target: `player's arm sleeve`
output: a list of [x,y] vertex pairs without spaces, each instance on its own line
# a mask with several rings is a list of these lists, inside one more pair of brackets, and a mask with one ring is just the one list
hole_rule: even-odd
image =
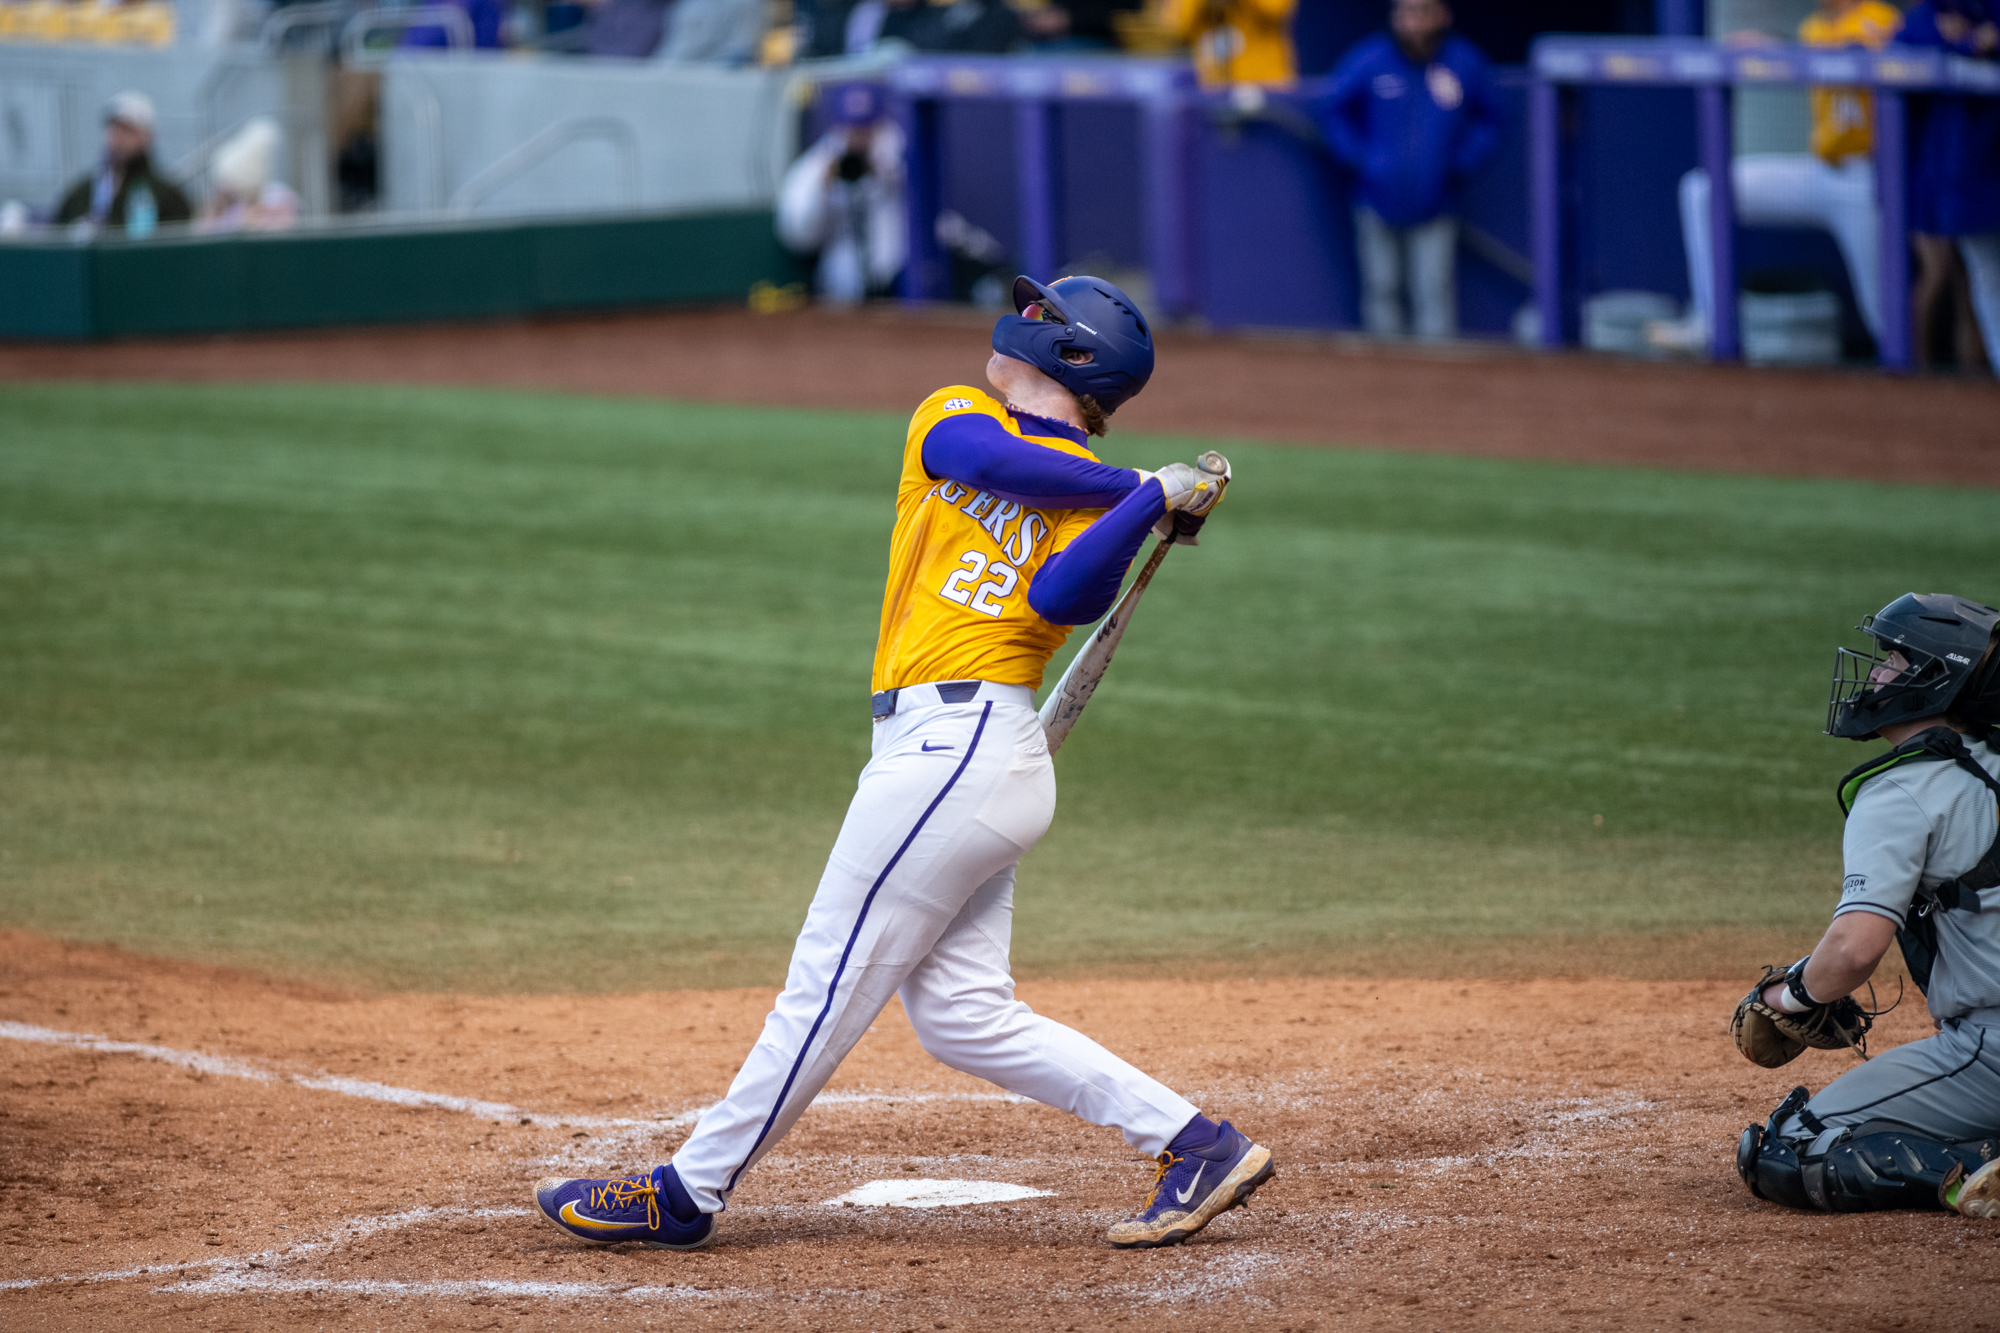
[[932,478],[948,478],[1010,502],[1037,509],[1100,509],[1114,506],[1139,487],[1142,478],[1132,469],[1118,468],[1023,441],[985,412],[968,411],[944,415],[925,435],[921,449],[924,468]]
[[1132,491],[1038,569],[1027,594],[1030,607],[1053,625],[1089,624],[1104,615],[1115,601],[1125,575],[1147,533],[1166,511],[1163,487],[1151,480]]
[[1932,825],[1919,803],[1889,774],[1871,780],[1856,800],[1845,825],[1843,840],[1844,879],[1835,917],[1855,910],[1868,912],[1903,922],[1919,887],[1928,852]]

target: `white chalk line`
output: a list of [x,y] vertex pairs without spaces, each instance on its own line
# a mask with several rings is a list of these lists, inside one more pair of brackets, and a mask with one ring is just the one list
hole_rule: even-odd
[[524,1207],[488,1208],[448,1207],[421,1207],[392,1214],[352,1216],[317,1234],[317,1238],[304,1238],[282,1246],[245,1255],[223,1256],[194,1261],[137,1266],[119,1270],[0,1281],[0,1291],[63,1284],[94,1284],[158,1277],[190,1269],[249,1270],[290,1263],[328,1253],[340,1245],[382,1233],[434,1221],[533,1216],[532,1210]]
[[[371,1081],[324,1074],[309,1075],[281,1073],[249,1061],[146,1043],[113,1040],[96,1034],[75,1033],[0,1020],[0,1038],[143,1058],[213,1075],[267,1083],[287,1083],[308,1089],[407,1107],[454,1111],[486,1120],[529,1120],[537,1124],[600,1130],[663,1130],[693,1126],[711,1105],[646,1119],[540,1112],[508,1104],[399,1087]],[[1027,1099],[1007,1093],[920,1093],[823,1092],[812,1105],[831,1107],[859,1106],[889,1103],[978,1102],[1024,1103]]]
[[481,1280],[396,1281],[392,1280],[296,1278],[256,1272],[248,1273],[221,1273],[202,1280],[169,1284],[154,1289],[157,1295],[246,1295],[325,1294],[388,1298],[495,1298],[567,1300],[618,1298],[633,1301],[697,1299],[747,1294],[735,1290],[669,1286],[629,1286],[612,1283]]

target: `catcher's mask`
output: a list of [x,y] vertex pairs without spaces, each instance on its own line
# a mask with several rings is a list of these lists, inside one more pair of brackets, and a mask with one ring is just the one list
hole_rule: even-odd
[[1951,712],[1981,733],[2000,720],[2000,680],[1996,680],[1995,627],[2000,624],[2000,611],[1952,594],[1909,594],[1900,597],[1856,627],[1871,639],[1875,652],[1837,647],[1825,733],[1861,741],[1876,735],[1883,727]]
[[[1154,349],[1148,325],[1135,303],[1110,281],[1088,276],[1066,277],[1046,286],[1024,276],[1016,278],[1012,294],[1017,314],[999,318],[992,335],[993,350],[1031,364],[1078,396],[1090,395],[1107,414],[1143,389],[1154,368]],[[1091,357],[1081,365],[1063,359],[1064,351],[1087,352]]]

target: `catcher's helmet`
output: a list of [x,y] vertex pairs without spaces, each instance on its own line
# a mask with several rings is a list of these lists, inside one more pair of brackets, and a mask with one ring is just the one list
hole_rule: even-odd
[[[1018,314],[1001,318],[993,329],[992,349],[1033,365],[1077,395],[1090,395],[1107,414],[1144,388],[1154,368],[1154,348],[1147,322],[1135,303],[1113,283],[1091,276],[1066,277],[1046,286],[1024,276],[1014,280],[1013,298]],[[1076,365],[1063,359],[1063,351],[1091,352],[1090,362]]]
[[[1857,740],[1872,738],[1883,726],[1948,713],[1982,733],[2000,721],[2000,679],[1996,679],[1995,628],[2000,622],[2000,611],[1955,595],[1909,593],[1897,599],[1856,627],[1872,638],[1880,654],[1838,648],[1825,733]],[[1898,653],[1905,663],[1898,669],[1889,658]]]

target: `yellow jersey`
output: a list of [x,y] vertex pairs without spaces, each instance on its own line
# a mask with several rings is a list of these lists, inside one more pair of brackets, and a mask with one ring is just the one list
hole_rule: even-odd
[[1007,431],[1026,442],[1097,462],[1086,446],[1046,431],[1039,417],[1016,417],[1001,400],[978,388],[958,384],[936,391],[920,406],[909,424],[897,496],[890,562],[871,686],[874,692],[934,681],[974,680],[1039,687],[1048,661],[1067,639],[1071,627],[1052,624],[1028,606],[1028,590],[1036,572],[1052,555],[1068,546],[1103,513],[1103,509],[1035,510],[927,473],[922,456],[924,438],[937,423],[954,413],[980,413],[995,418]]
[[1226,87],[1240,82],[1289,88],[1296,80],[1296,63],[1290,25],[1298,0],[1167,0],[1161,21],[1177,36],[1191,45],[1199,81],[1203,88]]
[[[1808,91],[1812,117],[1811,147],[1814,154],[1830,164],[1872,151],[1872,95],[1866,88],[1843,86],[1815,86]],[[1900,10],[1880,0],[1866,0],[1839,16],[1817,12],[1802,21],[1799,31],[1801,43],[1816,47],[1863,47],[1877,50],[1889,44],[1903,24]]]

